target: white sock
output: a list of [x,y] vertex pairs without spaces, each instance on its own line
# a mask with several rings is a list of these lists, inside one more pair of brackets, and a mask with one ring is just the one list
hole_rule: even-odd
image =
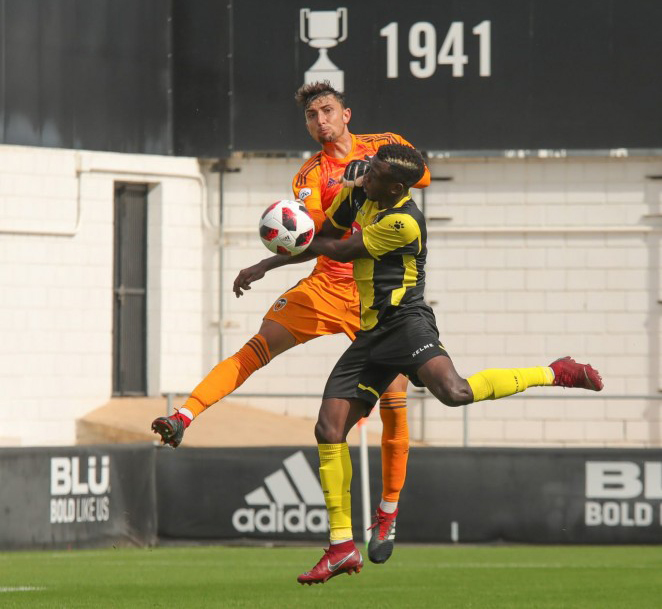
[[385,513],[387,513],[391,514],[395,512],[397,508],[398,504],[398,502],[389,502],[382,499],[380,503],[380,509]]
[[346,538],[348,539],[336,540],[332,540],[330,541],[330,545],[336,545],[347,542],[352,540],[352,538]]
[[189,419],[189,421],[192,421],[194,417],[192,413],[189,409],[181,407],[178,411],[179,414]]

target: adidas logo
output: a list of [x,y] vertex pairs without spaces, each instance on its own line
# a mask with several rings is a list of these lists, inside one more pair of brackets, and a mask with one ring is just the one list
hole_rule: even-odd
[[267,533],[323,533],[328,531],[328,520],[323,493],[316,475],[301,450],[282,461],[284,466],[264,479],[264,485],[247,494],[244,498],[249,507],[236,509],[232,517],[232,523],[235,529],[242,533],[252,532]]

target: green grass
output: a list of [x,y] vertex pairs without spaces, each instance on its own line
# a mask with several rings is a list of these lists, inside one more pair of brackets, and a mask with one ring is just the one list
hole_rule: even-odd
[[382,609],[417,608],[500,609],[504,608],[541,609],[591,608],[600,609],[656,609],[662,606],[662,549],[655,546],[474,546],[399,546],[390,561],[383,565],[366,564],[360,575],[341,575],[322,585],[300,587],[295,576],[313,566],[321,555],[320,549],[296,547],[270,548],[211,546],[0,553],[0,607],[7,609],[16,607],[47,608],[208,608],[361,608]]

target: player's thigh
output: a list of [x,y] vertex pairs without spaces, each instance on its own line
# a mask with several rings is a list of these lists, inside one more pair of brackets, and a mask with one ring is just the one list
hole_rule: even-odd
[[383,330],[378,340],[375,340],[370,354],[372,361],[389,368],[396,369],[401,373],[409,375],[417,370],[423,364],[434,356],[447,354],[439,339],[438,331],[434,323],[433,318],[429,319],[424,315],[411,314],[392,321]]
[[318,420],[315,427],[315,435],[318,443],[325,443],[336,444],[346,441],[347,435],[357,422],[366,415],[366,403],[362,400],[358,399],[326,398],[322,402],[318,416]]
[[295,339],[297,344],[304,343],[319,336],[345,333],[352,338],[359,317],[354,313],[356,294],[352,280],[346,279],[333,280],[325,274],[315,274],[306,278],[279,297],[265,315],[263,320],[275,322],[287,330]]
[[263,320],[259,332],[265,339],[269,349],[270,357],[273,358],[296,345],[297,341],[293,334],[283,326],[275,321],[267,320]]
[[406,392],[409,383],[409,379],[403,374],[399,374],[390,384],[386,389],[385,392],[400,393]]
[[379,397],[392,382],[398,374],[397,370],[386,367],[372,361],[371,356],[371,341],[360,334],[352,345],[345,351],[332,370],[324,390],[324,399],[335,398],[362,400],[366,404],[365,415],[369,414]]

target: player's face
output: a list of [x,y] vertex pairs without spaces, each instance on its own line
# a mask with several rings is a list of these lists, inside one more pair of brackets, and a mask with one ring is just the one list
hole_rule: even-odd
[[344,108],[333,95],[327,95],[316,99],[306,108],[305,112],[306,126],[312,138],[321,144],[329,143],[335,141],[347,131],[347,125],[351,116],[351,112],[349,108]]
[[370,161],[370,168],[363,178],[363,187],[368,198],[376,202],[386,201],[392,197],[394,193],[394,188],[398,185],[394,181],[390,174],[389,165],[374,155]]

